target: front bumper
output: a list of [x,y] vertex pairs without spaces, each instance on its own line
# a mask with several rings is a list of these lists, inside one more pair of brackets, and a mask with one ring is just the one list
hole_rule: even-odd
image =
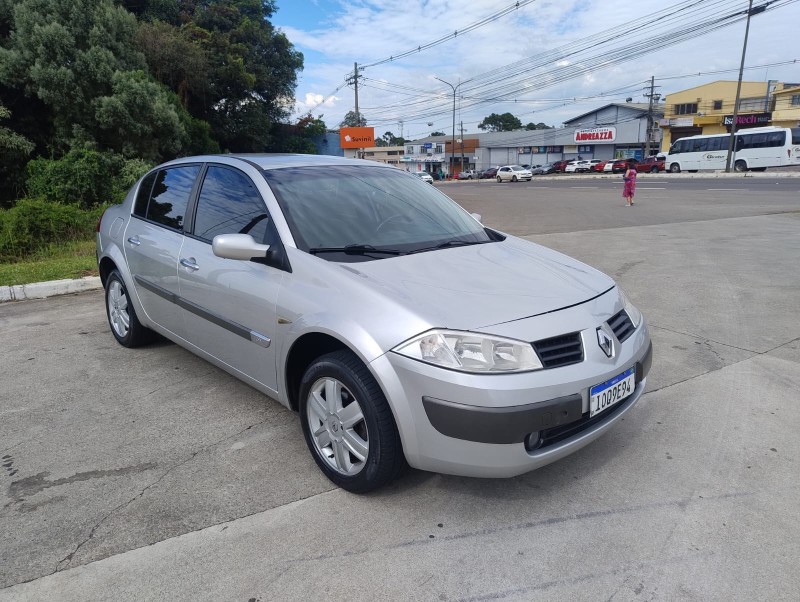
[[[558,318],[584,319],[589,327],[582,330],[585,358],[581,363],[548,370],[516,374],[468,374],[445,370],[391,352],[375,360],[371,366],[392,407],[409,464],[415,468],[449,474],[478,477],[510,477],[538,468],[573,453],[606,432],[628,412],[643,394],[652,360],[652,347],[646,322],[642,322],[631,337],[618,345],[612,358],[606,357],[591,337],[596,337],[594,321],[598,313],[578,307],[567,310]],[[589,418],[589,389],[616,376],[632,366],[636,368],[635,388],[630,396],[593,418]],[[524,331],[525,320],[510,326]],[[615,308],[599,315],[613,315]],[[605,303],[601,297],[595,303]]]

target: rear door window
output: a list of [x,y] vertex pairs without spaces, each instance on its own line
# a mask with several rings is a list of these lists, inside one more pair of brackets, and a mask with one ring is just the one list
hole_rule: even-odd
[[146,219],[176,230],[182,230],[190,195],[200,169],[200,165],[192,165],[164,169],[160,171],[156,175],[146,213]]

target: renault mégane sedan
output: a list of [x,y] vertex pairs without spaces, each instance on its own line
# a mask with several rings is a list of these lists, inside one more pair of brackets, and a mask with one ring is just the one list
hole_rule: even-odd
[[478,477],[511,477],[558,460],[591,442],[623,417],[643,394],[653,355],[646,320],[609,276],[566,256],[484,225],[441,192],[408,172],[375,162],[320,156],[286,155],[212,155],[177,159],[154,168],[135,184],[122,204],[108,208],[97,227],[97,253],[111,333],[122,346],[142,346],[157,332],[298,412],[305,441],[320,470],[334,483],[353,492],[366,492],[392,481],[406,464],[423,470]]

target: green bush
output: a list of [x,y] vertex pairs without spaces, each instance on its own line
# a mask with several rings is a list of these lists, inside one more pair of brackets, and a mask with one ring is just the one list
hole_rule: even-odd
[[22,259],[50,244],[74,241],[89,240],[93,237],[96,224],[106,206],[99,206],[90,210],[85,210],[76,206],[50,202],[40,199],[21,199],[13,207],[6,210],[0,209],[0,261],[8,262]]
[[101,152],[87,148],[75,148],[59,159],[46,159],[40,158],[29,161],[27,168],[28,172],[27,187],[29,196],[44,199],[52,202],[78,206],[85,209],[109,203],[120,202],[132,184],[152,166],[141,159],[125,159],[120,155],[108,152]]

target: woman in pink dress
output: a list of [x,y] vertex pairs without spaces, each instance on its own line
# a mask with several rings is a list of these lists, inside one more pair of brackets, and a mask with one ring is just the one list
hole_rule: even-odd
[[629,162],[628,167],[623,177],[624,185],[622,196],[626,201],[626,206],[631,206],[634,204],[633,200],[635,192],[637,172],[634,163]]

